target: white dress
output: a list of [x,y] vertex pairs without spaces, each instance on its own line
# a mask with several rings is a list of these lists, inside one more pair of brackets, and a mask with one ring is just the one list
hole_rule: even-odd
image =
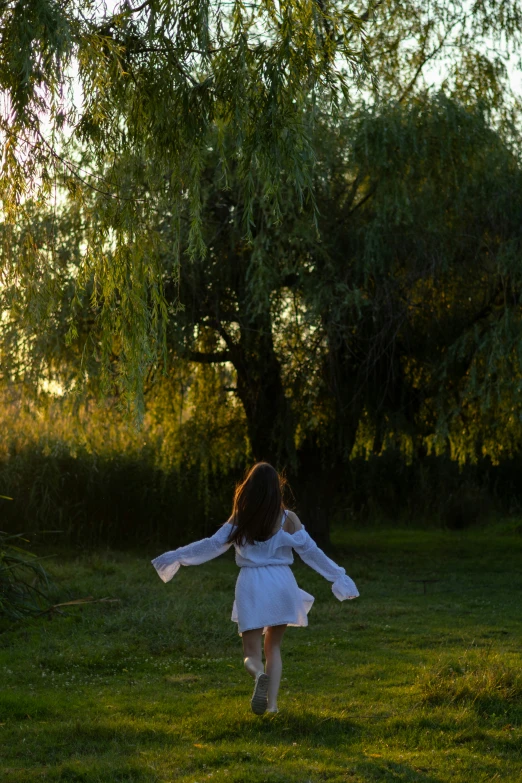
[[[281,528],[268,540],[252,544],[235,545],[236,563],[241,568],[237,581],[231,619],[238,623],[239,635],[248,630],[284,624],[303,627],[308,625],[307,615],[313,605],[314,597],[299,588],[291,569],[294,549],[306,563],[332,583],[332,592],[340,601],[356,598],[359,594],[355,584],[342,567],[338,566],[319,549],[304,527],[292,534],[282,529],[287,514],[284,512]],[[161,579],[165,582],[171,581],[181,565],[197,565],[223,554],[232,544],[229,539],[233,526],[228,521],[212,536],[165,553],[151,561]]]

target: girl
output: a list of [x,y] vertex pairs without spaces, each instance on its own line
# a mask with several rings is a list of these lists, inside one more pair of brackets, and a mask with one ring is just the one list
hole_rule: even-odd
[[[151,561],[164,583],[171,580],[181,565],[197,565],[221,555],[233,544],[236,552],[236,563],[240,567],[231,619],[238,623],[238,632],[242,637],[245,668],[256,681],[250,706],[255,714],[277,713],[277,699],[282,671],[280,645],[287,626],[308,626],[307,615],[315,598],[298,587],[290,567],[293,561],[293,548],[304,561],[333,584],[332,591],[340,601],[356,598],[360,594],[350,577],[321,551],[308,534],[295,513],[286,509],[282,501],[282,481],[274,468],[266,462],[260,462],[255,465],[236,489],[231,517],[213,536],[166,553]],[[263,669],[261,643],[263,633],[266,670]]]

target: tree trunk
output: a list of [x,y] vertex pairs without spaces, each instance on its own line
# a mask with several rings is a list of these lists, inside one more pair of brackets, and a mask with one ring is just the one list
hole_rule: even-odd
[[323,464],[321,452],[314,438],[306,441],[298,451],[299,465],[298,473],[291,482],[296,499],[296,508],[297,514],[311,536],[321,548],[328,548],[330,541],[330,525],[335,489],[335,482],[333,473]]
[[298,473],[295,480],[299,516],[319,546],[328,548],[330,541],[330,525],[336,502],[344,490],[349,458],[354,445],[363,405],[363,398],[357,388],[357,367],[353,367],[353,360],[344,341],[334,342],[329,334],[329,354],[324,366],[325,387],[334,405],[334,413],[330,433],[322,433],[326,445],[319,446],[316,435],[308,438],[298,451]]
[[282,381],[280,364],[274,349],[270,315],[264,314],[242,321],[240,342],[235,345],[231,354],[237,374],[237,393],[243,405],[247,421],[248,434],[255,459],[268,461],[278,468],[293,469],[296,463],[294,440],[294,420],[289,402],[285,395]]

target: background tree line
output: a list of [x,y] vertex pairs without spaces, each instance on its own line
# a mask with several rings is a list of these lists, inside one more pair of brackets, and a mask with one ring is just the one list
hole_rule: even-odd
[[[502,497],[503,509],[517,508],[518,495],[511,476],[520,450],[520,274],[521,204],[518,99],[511,91],[499,41],[517,45],[522,24],[517,4],[424,5],[386,2],[338,20],[349,37],[364,29],[364,46],[352,55],[367,80],[359,93],[343,78],[330,90],[310,83],[290,109],[277,97],[278,73],[249,66],[254,93],[247,111],[239,93],[233,93],[252,138],[247,156],[237,137],[241,127],[214,114],[203,126],[195,125],[194,85],[171,126],[157,79],[170,75],[174,97],[179,63],[148,60],[142,49],[158,28],[131,27],[142,50],[129,45],[132,14],[123,11],[104,34],[99,20],[90,17],[99,37],[116,38],[142,79],[124,90],[126,74],[106,83],[115,114],[102,101],[96,131],[87,124],[95,105],[83,102],[82,135],[63,140],[46,190],[23,200],[23,209],[2,223],[4,250],[2,360],[5,412],[4,482],[13,496],[35,481],[28,454],[37,473],[52,464],[54,496],[40,513],[37,491],[32,511],[46,527],[58,507],[72,536],[113,540],[130,519],[135,541],[158,534],[172,516],[201,527],[222,519],[234,479],[250,459],[267,459],[286,470],[305,521],[316,536],[327,538],[329,520],[348,511],[424,514],[426,499],[436,513],[460,525],[477,517],[486,497]],[[134,114],[148,86],[162,116],[164,138],[187,122],[185,160],[192,173],[188,180],[158,141],[159,126]],[[39,388],[39,403],[27,401],[26,424],[14,429],[9,415],[20,415],[20,383]],[[118,408],[138,410],[144,427],[135,433],[124,422],[108,437],[107,414],[117,426]],[[324,16],[315,54],[335,71],[337,60],[327,46],[333,35]],[[105,400],[100,411],[73,418],[72,392],[77,410],[89,399]],[[106,39],[89,53],[106,63],[116,55]],[[28,435],[38,405],[47,431]],[[429,69],[442,62],[446,77],[430,87]],[[28,504],[11,505],[11,525]],[[293,71],[286,60],[280,67],[283,80]],[[252,109],[265,95],[262,116]],[[53,402],[52,388],[68,395]],[[86,485],[97,505],[88,507]]]

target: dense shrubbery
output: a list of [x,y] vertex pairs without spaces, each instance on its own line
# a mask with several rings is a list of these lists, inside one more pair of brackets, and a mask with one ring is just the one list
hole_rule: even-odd
[[[62,531],[56,534],[46,534],[46,541],[67,542],[89,547],[106,544],[116,547],[134,546],[154,541],[173,546],[211,532],[229,516],[233,486],[252,459],[238,412],[222,410],[217,419],[212,404],[204,408],[196,398],[189,399],[194,415],[183,418],[163,406],[157,394],[141,430],[128,423],[116,404],[102,403],[75,411],[66,398],[41,397],[39,405],[4,395],[0,415],[0,426],[7,435],[0,445],[0,488],[13,500],[0,500],[1,527],[11,532]],[[494,465],[486,458],[460,466],[448,456],[419,455],[413,460],[402,449],[385,449],[381,455],[360,453],[339,468],[317,460],[316,493],[309,494],[308,488],[290,475],[291,491],[287,499],[306,520],[310,502],[317,502],[326,518],[326,531],[331,524],[362,524],[376,520],[401,523],[439,524],[456,529],[480,523],[496,513],[517,513],[522,506],[519,478],[522,465],[519,457]]]
[[195,392],[199,384],[193,383],[192,396],[185,400],[186,407],[193,405],[202,410],[201,416],[192,418],[165,403],[157,391],[141,429],[128,422],[116,402],[82,405],[77,409],[71,399],[41,395],[38,402],[12,390],[3,394],[0,410],[0,427],[7,435],[0,444],[0,487],[14,500],[4,503],[0,510],[3,528],[12,531],[61,531],[58,540],[91,546],[103,543],[115,546],[130,546],[153,540],[180,542],[196,534],[211,532],[229,513],[234,480],[241,474],[247,459],[245,439],[232,414],[228,422],[226,410],[216,417],[209,405],[208,420]]
[[[14,499],[2,508],[2,526],[9,530],[60,530],[59,539],[87,546],[105,544],[122,547],[157,541],[177,545],[197,536],[210,534],[228,516],[234,483],[240,475],[240,470],[226,474],[205,474],[196,466],[174,468],[169,471],[156,467],[152,451],[144,450],[141,455],[97,455],[80,448],[72,455],[63,443],[56,442],[51,449],[37,443],[30,445],[0,464],[0,481]],[[456,529],[484,522],[496,512],[518,512],[522,504],[522,494],[518,480],[522,466],[516,459],[494,467],[487,460],[460,468],[446,457],[429,457],[408,465],[401,454],[389,452],[380,457],[352,459],[340,481],[333,484],[335,496],[331,500],[331,522],[358,524],[379,520],[401,523],[439,524]],[[295,501],[299,511],[301,499],[297,491]]]
[[14,499],[3,512],[3,525],[11,530],[61,530],[61,539],[89,546],[106,543],[116,547],[134,545],[152,540],[179,542],[189,539],[193,535],[213,530],[229,511],[233,480],[211,475],[205,476],[195,467],[175,468],[167,472],[155,466],[150,452],[144,451],[143,455],[97,455],[80,448],[73,457],[63,443],[56,442],[50,451],[38,443],[28,447],[0,465],[0,479],[8,488]]

